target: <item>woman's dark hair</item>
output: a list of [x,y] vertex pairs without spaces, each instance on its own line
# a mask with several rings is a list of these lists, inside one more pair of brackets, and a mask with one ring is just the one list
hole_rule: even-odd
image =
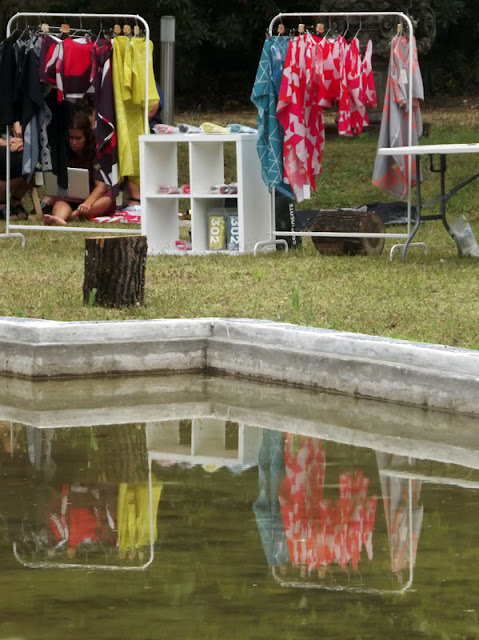
[[83,131],[86,139],[85,147],[81,155],[82,159],[87,161],[91,165],[95,159],[96,151],[96,142],[94,133],[92,129],[91,122],[89,115],[82,111],[78,111],[73,114],[68,129],[75,129]]

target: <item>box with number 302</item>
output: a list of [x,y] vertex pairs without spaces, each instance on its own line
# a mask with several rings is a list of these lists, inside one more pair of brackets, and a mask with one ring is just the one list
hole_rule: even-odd
[[209,215],[209,249],[214,250],[220,250],[225,248],[226,244],[225,224],[225,220],[224,216],[218,215]]

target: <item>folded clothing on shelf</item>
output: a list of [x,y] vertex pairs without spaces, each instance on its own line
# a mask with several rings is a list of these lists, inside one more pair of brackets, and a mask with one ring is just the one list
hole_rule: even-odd
[[212,184],[211,191],[212,193],[217,194],[236,194],[238,189],[237,184],[238,183],[229,183],[231,184],[213,185]]
[[198,127],[185,123],[181,123],[177,125],[177,126],[180,133],[201,133],[202,131],[200,127]]
[[234,123],[226,125],[226,129],[227,129],[229,133],[257,133],[257,130],[248,126],[240,124]]
[[190,194],[190,185],[183,185],[179,187],[168,185],[160,185],[158,188],[158,193],[161,194],[186,194],[186,195]]
[[183,241],[185,240],[177,240],[175,243],[177,249],[180,250],[191,250],[192,247],[191,242]]
[[154,125],[153,130],[156,134],[169,134],[178,133],[180,128],[169,125],[161,123]]
[[200,128],[203,133],[223,134],[227,134],[229,133],[228,129],[219,125],[212,123],[210,123],[206,122],[202,124]]

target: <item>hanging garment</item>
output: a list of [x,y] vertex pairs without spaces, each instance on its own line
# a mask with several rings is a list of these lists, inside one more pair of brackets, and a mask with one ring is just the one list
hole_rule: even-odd
[[[423,83],[418,61],[415,40],[413,38],[413,78],[409,79],[409,56],[410,46],[409,39],[404,36],[396,36],[392,41],[384,105],[380,130],[378,148],[408,146],[408,127],[409,117],[412,117],[412,145],[417,145],[422,132],[422,122],[419,101],[424,99]],[[408,157],[403,155],[391,156],[383,156],[377,155],[373,175],[373,184],[387,191],[398,198],[403,199],[408,196],[408,170],[409,162]],[[415,186],[416,160],[412,155],[411,162],[411,186]],[[412,81],[413,100],[412,113],[409,113],[409,80]]]
[[94,87],[91,80],[92,72],[92,50],[95,44],[94,42],[87,42],[84,38],[80,39],[74,39],[67,36],[58,46],[58,55],[55,66],[56,83],[58,94],[58,101],[67,100],[73,102],[81,98],[94,92]]
[[43,34],[39,60],[39,72],[41,82],[50,87],[57,88],[56,67],[57,61],[60,53],[61,39],[49,34]]
[[[140,91],[141,84],[140,75],[145,74],[146,54],[146,38],[121,36],[117,36],[113,42],[113,88],[117,128],[119,164],[119,176],[139,177],[139,135],[145,134],[144,109],[144,83],[142,96]],[[160,101],[154,78],[152,59],[153,44],[150,40],[148,65],[149,85],[148,105],[152,106]]]
[[334,500],[323,497],[326,468],[326,458],[323,444],[320,439],[286,433],[284,458],[286,470],[286,476],[279,489],[279,499],[292,565],[307,567],[308,571],[333,564],[346,568],[351,563],[352,568],[356,571],[364,545],[369,561],[373,556],[373,545],[372,540],[375,521],[377,496],[368,496],[369,479],[364,477],[362,469],[339,474],[339,500]]
[[321,152],[324,145],[324,127],[322,119],[322,109],[318,105],[317,95],[312,83],[313,70],[312,65],[312,49],[313,37],[306,34],[295,38],[290,41],[286,58],[277,109],[277,116],[284,129],[284,146],[283,155],[285,175],[294,191],[296,199],[300,201],[310,197],[311,189],[315,190],[315,176],[321,172]]
[[314,530],[318,513],[317,508],[323,496],[324,482],[326,467],[326,459],[322,440],[315,438],[287,433],[285,437],[284,456],[286,475],[278,490],[278,494],[291,563],[297,566],[302,565],[311,568],[316,564],[316,544]]
[[289,555],[278,496],[278,490],[285,476],[284,449],[284,432],[264,428],[258,459],[258,476],[259,494],[253,506],[263,548],[267,562],[270,567],[289,563]]
[[381,473],[382,469],[393,470],[396,464],[400,468],[408,460],[403,456],[392,455],[381,452],[376,452],[388,537],[390,547],[391,569],[397,575],[415,565],[419,539],[422,527],[424,508],[420,503],[420,498],[422,482],[416,479],[409,480],[408,478]]
[[91,82],[94,89],[94,101],[96,113],[96,122],[95,133],[97,144],[97,156],[98,160],[97,167],[99,175],[98,179],[111,187],[111,194],[115,199],[119,191],[118,150],[113,92],[112,62],[113,46],[109,40],[99,40],[93,44],[91,52],[92,59],[91,72]]
[[118,545],[121,553],[149,546],[157,539],[157,519],[158,507],[163,487],[163,483],[153,479],[152,484],[151,506],[152,510],[151,519],[154,530],[150,531],[150,500],[148,483],[131,484],[121,483],[118,488]]
[[4,128],[12,124],[16,121],[20,121],[20,108],[16,89],[17,85],[17,74],[15,52],[14,48],[15,38],[10,36],[0,44],[0,76],[2,79],[2,90],[0,93],[0,127]]
[[[34,36],[26,44],[19,85],[21,90],[22,100],[22,107],[21,122],[23,133],[23,175],[28,182],[32,179],[40,154],[40,137],[46,135],[47,118],[43,91],[38,72],[39,54],[42,40]],[[51,164],[51,157],[47,146],[43,148],[43,164]]]
[[283,155],[283,148],[284,130],[276,115],[277,104],[283,72],[284,64],[290,39],[289,37],[275,36],[265,40],[258,67],[251,95],[251,100],[258,110],[257,123],[258,136],[257,141],[257,148],[262,170],[262,178],[270,191],[273,187],[290,195],[292,190],[284,184]]
[[372,65],[372,56],[373,48],[372,41],[368,40],[367,46],[363,58],[361,70],[361,100],[364,105],[375,108],[377,104],[376,92]]
[[318,97],[320,106],[325,107],[330,107],[341,98],[341,86],[344,70],[344,59],[347,47],[346,39],[339,35],[336,39],[323,38],[319,40],[315,48],[317,52],[312,56],[316,58],[316,73],[321,76],[321,90]]

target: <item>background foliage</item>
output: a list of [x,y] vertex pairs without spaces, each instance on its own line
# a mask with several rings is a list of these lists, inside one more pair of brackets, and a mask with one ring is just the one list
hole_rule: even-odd
[[[316,11],[322,9],[320,0],[186,0],[136,0],[134,7],[128,0],[104,0],[100,3],[86,0],[25,0],[20,4],[14,0],[3,0],[0,4],[0,28],[4,34],[8,18],[18,11],[79,12],[99,12],[117,14],[137,12],[149,22],[155,47],[155,66],[159,72],[160,19],[162,15],[173,15],[176,19],[177,38],[176,51],[176,68],[177,102],[182,108],[201,109],[215,107],[233,108],[249,103],[249,97],[266,29],[272,17],[280,11]],[[475,0],[431,0],[437,19],[437,39],[432,51],[421,63],[429,94],[459,94],[475,92],[479,83],[479,51],[476,44],[479,20],[479,3]],[[394,8],[414,12],[414,8],[422,0],[403,0],[395,3]]]

